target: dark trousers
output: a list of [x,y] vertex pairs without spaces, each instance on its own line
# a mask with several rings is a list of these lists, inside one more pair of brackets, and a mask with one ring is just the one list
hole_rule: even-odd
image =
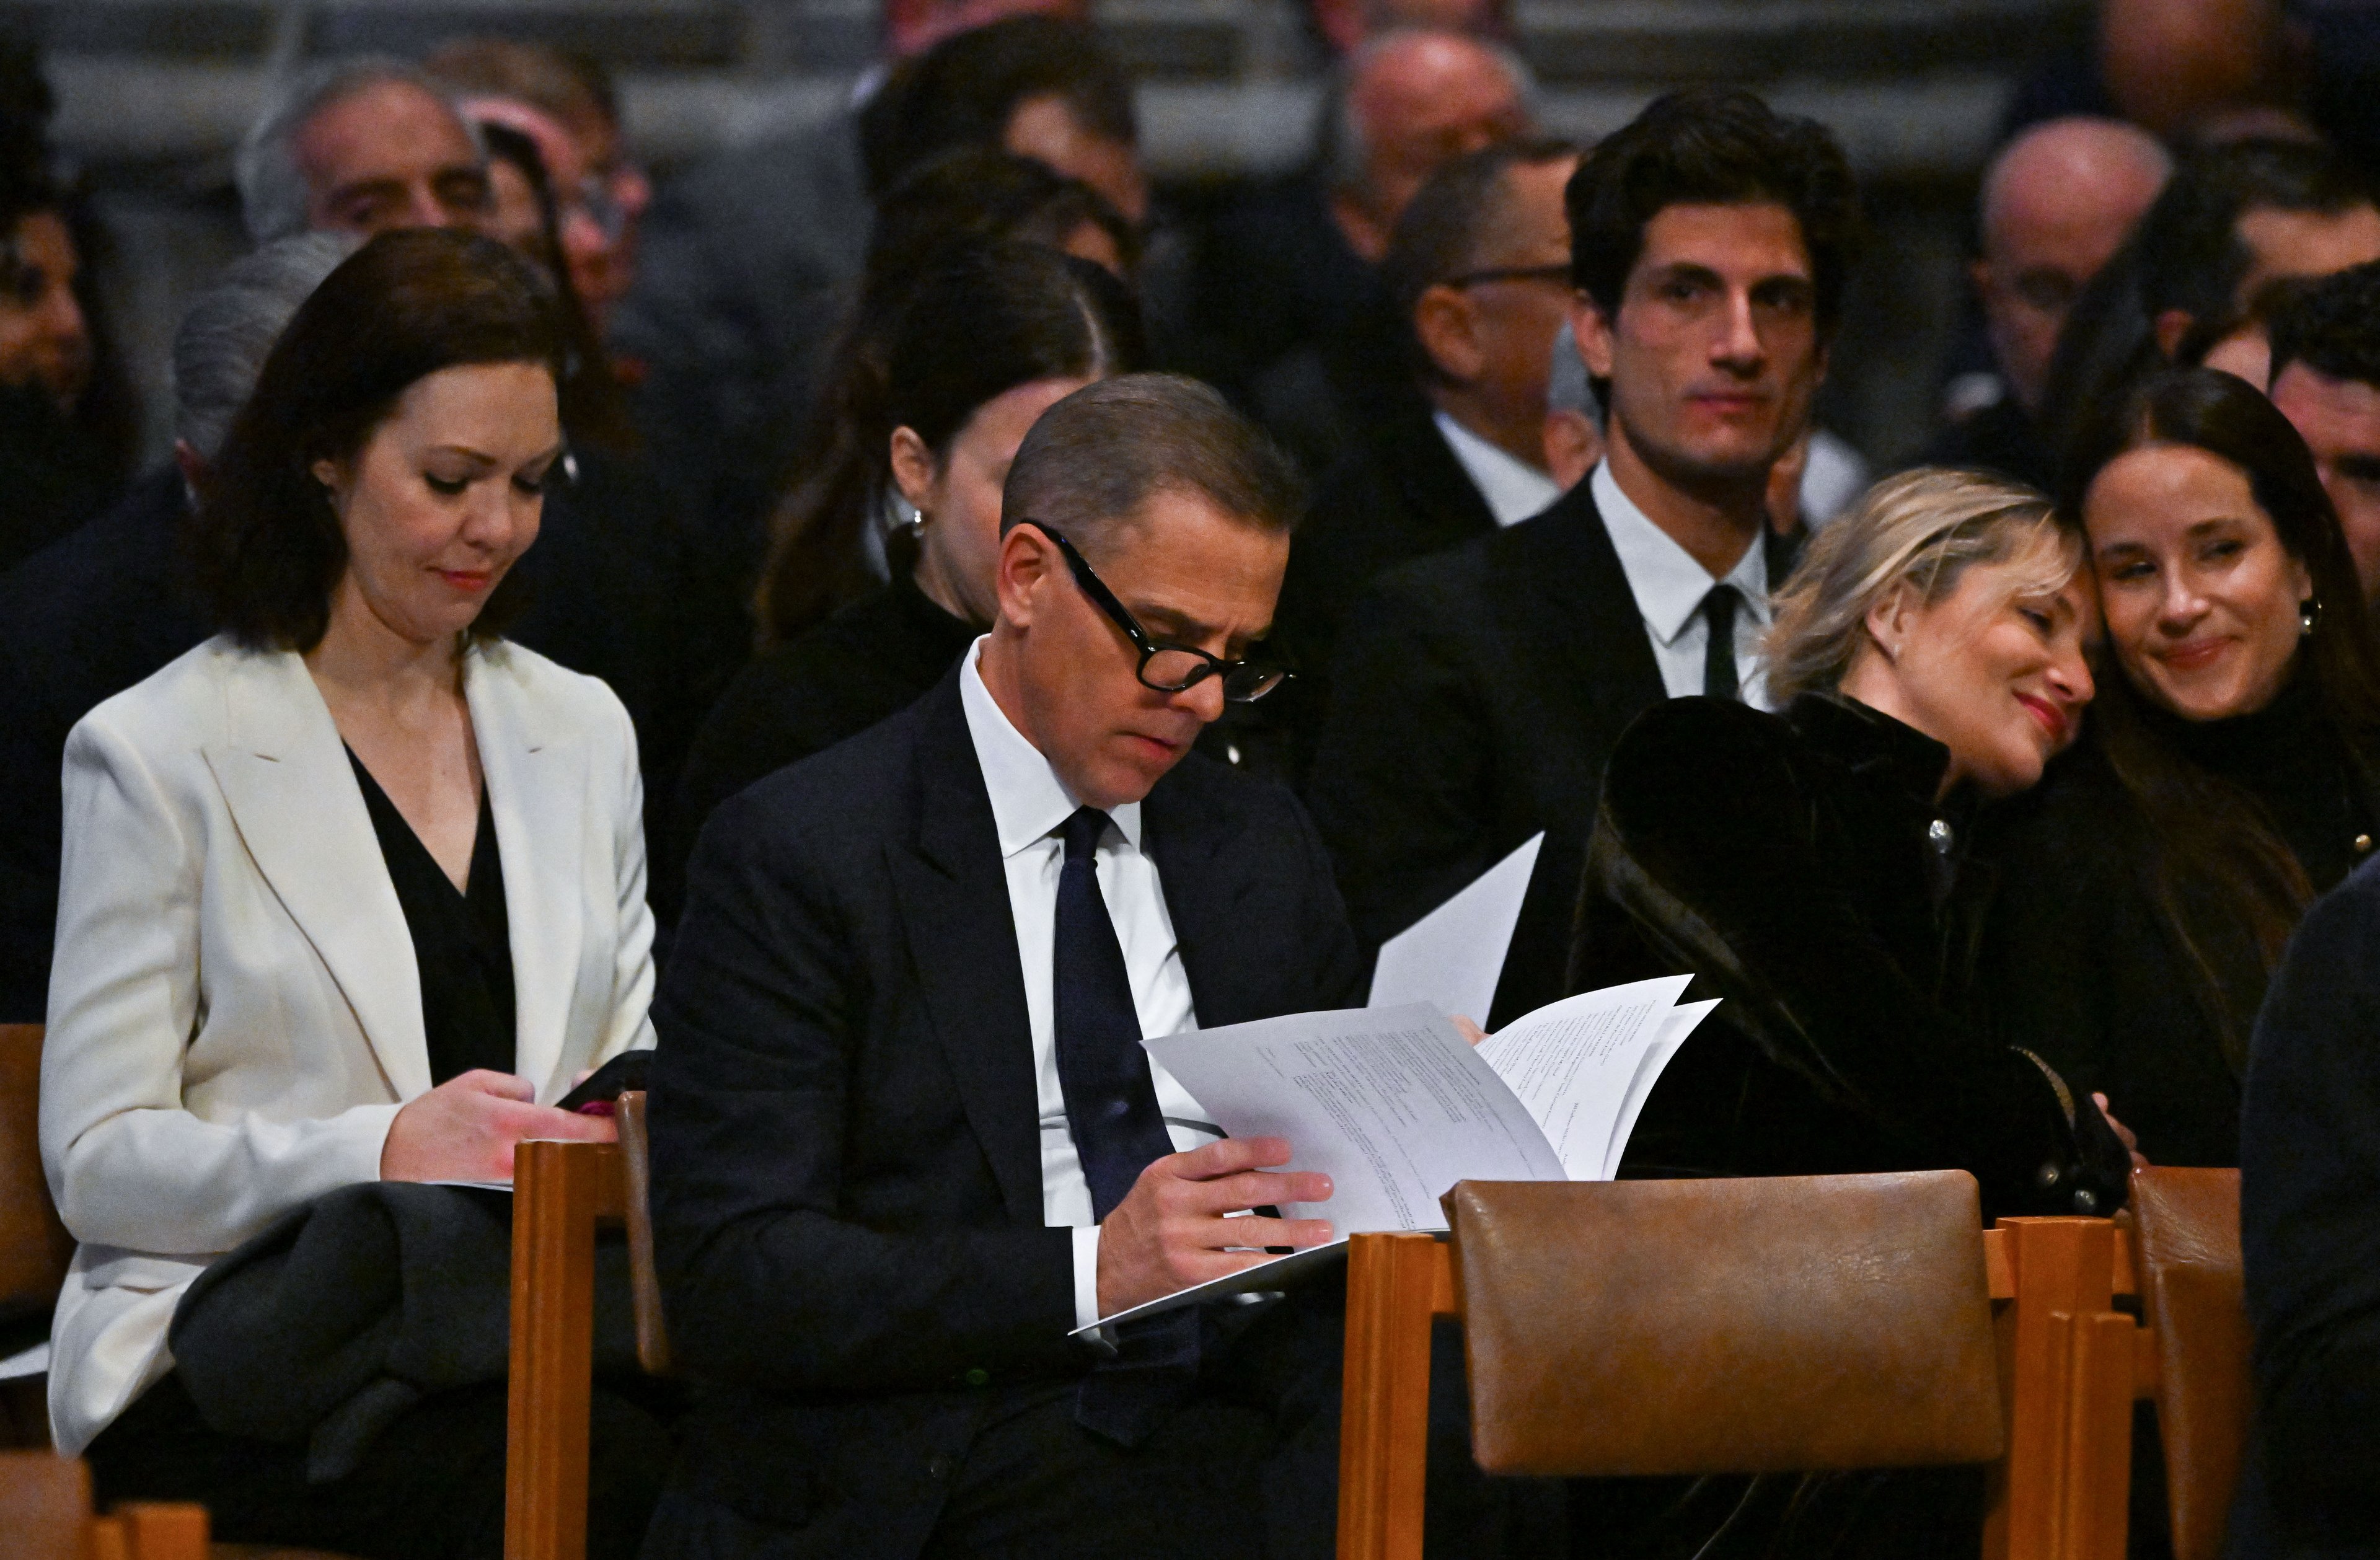
[[[136,1399],[86,1450],[101,1505],[127,1499],[192,1501],[207,1505],[216,1541],[324,1548],[368,1560],[500,1560],[503,1549],[507,1408],[504,1382],[457,1389],[426,1398],[387,1426],[353,1475],[322,1484],[307,1481],[307,1445],[227,1436],[208,1427],[176,1374],[169,1374]],[[599,1385],[591,1405],[589,1546],[589,1560],[627,1560],[636,1554],[674,1451],[666,1413]]]

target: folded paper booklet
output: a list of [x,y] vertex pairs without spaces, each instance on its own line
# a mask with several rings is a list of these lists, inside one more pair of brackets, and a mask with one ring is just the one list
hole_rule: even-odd
[[1330,1219],[1339,1239],[1103,1318],[1095,1328],[1227,1295],[1268,1290],[1342,1253],[1347,1235],[1445,1228],[1438,1199],[1459,1180],[1601,1180],[1612,1177],[1642,1105],[1666,1064],[1716,1002],[1679,1004],[1692,978],[1679,975],[1588,993],[1558,1001],[1514,1021],[1474,1049],[1448,1017],[1425,1004],[1305,1014],[1148,1040],[1147,1049],[1232,1137],[1280,1136],[1293,1147],[1293,1169],[1330,1174],[1335,1193],[1327,1203],[1286,1205],[1284,1217]]

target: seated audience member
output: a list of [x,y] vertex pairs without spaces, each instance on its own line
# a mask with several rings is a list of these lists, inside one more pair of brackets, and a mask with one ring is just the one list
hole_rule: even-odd
[[2089,436],[2105,408],[2121,402],[2140,378],[2169,363],[2196,363],[2250,316],[2260,297],[2277,281],[2324,276],[2380,256],[2380,211],[2363,177],[2325,148],[2294,140],[2250,140],[2215,147],[2184,160],[2140,221],[2129,243],[2078,298],[2050,362],[2037,421],[2061,464],[2080,453],[2071,446]]
[[1005,480],[993,627],[920,703],[723,804],[704,832],[655,1020],[667,1034],[652,1079],[653,1217],[674,1337],[702,1391],[647,1555],[1327,1554],[1336,1469],[1337,1310],[1301,1294],[1272,1307],[1181,1310],[1124,1330],[1121,1357],[1101,1363],[1069,1329],[1261,1258],[1232,1248],[1317,1243],[1328,1223],[1228,1213],[1329,1195],[1322,1176],[1273,1173],[1292,1151],[1278,1139],[1220,1140],[1140,1038],[1360,1001],[1362,970],[1319,841],[1290,796],[1188,751],[1228,699],[1262,694],[1274,674],[1242,658],[1268,626],[1301,495],[1288,462],[1208,388],[1179,377],[1131,375],[1087,386],[1042,415]]
[[1552,339],[1568,314],[1570,296],[1569,237],[1561,193],[1579,155],[1567,142],[1517,139],[1455,160],[1436,172],[1400,216],[1382,264],[1392,301],[1409,328],[1409,361],[1419,390],[1408,409],[1366,429],[1355,452],[1318,486],[1285,576],[1273,643],[1298,669],[1298,677],[1265,708],[1297,725],[1293,773],[1303,774],[1327,701],[1327,675],[1341,623],[1354,603],[1382,570],[1527,518],[1548,506],[1562,491],[1542,464]]
[[1535,115],[1535,86],[1518,57],[1489,41],[1442,31],[1399,27],[1368,39],[1334,67],[1307,168],[1260,185],[1223,206],[1198,238],[1172,286],[1151,288],[1160,356],[1217,384],[1261,418],[1312,473],[1327,472],[1352,451],[1360,430],[1410,401],[1411,357],[1379,267],[1398,219],[1432,172],[1456,157],[1530,132]]
[[[498,244],[468,235],[383,234],[331,274],[289,323],[208,475],[194,535],[200,587],[223,632],[83,719],[67,746],[66,847],[41,1104],[44,1164],[79,1251],[57,1309],[50,1395],[57,1444],[90,1460],[100,1497],[203,1501],[224,1539],[329,1545],[361,1556],[495,1554],[501,1547],[505,1408],[501,1383],[429,1396],[395,1418],[348,1477],[310,1481],[308,1446],[230,1436],[207,1424],[164,1349],[174,1302],[210,1261],[322,1193],[357,1181],[507,1178],[518,1139],[609,1137],[611,1124],[552,1108],[578,1075],[628,1046],[649,1044],[651,968],[633,736],[610,692],[496,637],[517,600],[509,569],[537,535],[542,491],[564,450],[553,386],[563,342],[548,288]],[[600,1394],[590,1537],[604,1554],[632,1554],[668,1444],[650,1417]]]
[[571,284],[600,335],[606,332],[613,311],[634,284],[639,225],[652,196],[649,180],[626,152],[613,88],[606,71],[588,56],[507,39],[483,37],[457,40],[436,50],[424,64],[429,76],[463,98],[460,107],[468,117],[504,124],[533,140],[552,182]]
[[1547,395],[1547,409],[1541,438],[1544,468],[1564,494],[1586,479],[1605,455],[1602,406],[1578,353],[1574,327],[1566,317],[1554,337]]
[[94,391],[96,347],[79,291],[81,259],[63,193],[38,167],[0,165],[0,571],[12,567],[105,506],[120,487],[123,440],[106,424],[109,408]]
[[[705,723],[686,768],[659,880],[671,905],[697,834],[716,806],[757,780],[872,726],[927,695],[996,616],[1002,483],[1032,424],[1050,405],[1092,381],[1142,367],[1137,313],[1130,295],[1100,268],[1035,244],[962,245],[919,281],[884,347],[881,394],[846,406],[850,425],[836,431],[834,463],[807,481],[790,507],[766,586],[773,601],[829,578],[859,574],[872,551],[883,555],[892,577],[810,630],[781,640],[738,675]],[[888,541],[883,525],[889,505],[912,517]]]
[[2003,121],[2010,135],[2042,121],[2077,115],[2106,116],[2138,124],[2154,135],[2180,143],[2231,124],[2287,111],[2302,62],[2292,60],[2294,32],[2301,38],[2303,17],[2284,18],[2284,5],[2264,0],[2098,0],[2090,40],[2060,54],[2014,94]]
[[273,241],[233,264],[190,306],[173,342],[176,458],[143,478],[112,508],[0,578],[0,812],[12,822],[0,839],[0,1022],[40,1022],[46,1009],[56,909],[62,822],[59,774],[68,734],[92,707],[150,676],[208,637],[207,617],[190,590],[180,545],[195,481],[201,480],[281,330],[306,297],[356,246],[351,236],[319,233]]
[[392,57],[368,56],[329,61],[301,68],[282,83],[237,149],[233,168],[249,234],[260,243],[306,231],[331,230],[367,234],[411,226],[482,226],[493,217],[485,159],[465,122],[439,87],[419,68]]
[[2254,1329],[2254,1430],[2229,1517],[2226,1554],[2245,1560],[2361,1560],[2380,1551],[2380,1357],[2374,1317],[2380,1313],[2380,1058],[2372,1042],[2380,1027],[2373,974],[2380,966],[2380,875],[2366,866],[2311,908],[2289,943],[2255,1022],[2240,1112],[2240,1214],[2247,1309]]
[[1589,153],[1568,188],[1577,339],[1587,372],[1608,384],[1608,453],[1592,476],[1538,518],[1391,573],[1348,616],[1308,794],[1362,940],[1373,945],[1414,922],[1541,830],[1548,835],[1502,975],[1492,1025],[1560,995],[1575,892],[1604,761],[1627,723],[1660,699],[1699,693],[1761,700],[1757,653],[1772,581],[1784,579],[1791,551],[1768,522],[1770,472],[1803,434],[1839,313],[1858,218],[1852,176],[1839,147],[1819,125],[1776,115],[1749,93],[1694,91],[1663,97]]
[[2002,1036],[2038,1053],[2082,1091],[2102,1091],[2152,1162],[2206,1166],[2239,1163],[2239,1080],[2253,1017],[2289,934],[2313,896],[2338,884],[2368,852],[2380,823],[2380,652],[2344,536],[2303,444],[2263,395],[2228,373],[2178,370],[2147,382],[2113,416],[2093,458],[2077,469],[2069,508],[2085,529],[2106,626],[2107,667],[2084,743],[2027,805],[1995,851],[1999,870],[1978,987]]
[[1689,699],[1656,705],[1633,722],[1612,752],[1588,854],[1570,984],[1583,990],[1673,973],[1696,973],[1692,997],[1727,999],[1674,1059],[1648,1100],[1627,1154],[1635,1174],[1796,1175],[1906,1168],[1966,1167],[1981,1181],[1986,1213],[2108,1213],[2124,1199],[2125,1155],[2093,1156],[2115,1140],[2062,1105],[2059,1084],[2020,1049],[1985,1043],[1943,1004],[1965,972],[1945,965],[1959,905],[1952,893],[1978,804],[2029,789],[2076,732],[2095,689],[2082,647],[2091,611],[2082,549],[2035,492],[1982,474],[1923,468],[1883,482],[1823,531],[1779,599],[1765,666],[1775,715],[1728,700]]
[[2367,601],[2380,595],[2380,262],[2366,262],[2309,286],[2276,318],[2271,329],[2270,397],[2304,439],[2344,534]]
[[2056,481],[2054,458],[2034,425],[2058,333],[2075,299],[2115,254],[2171,174],[2171,159],[2158,140],[2139,128],[2111,119],[2074,116],[2041,123],[2019,135],[1998,152],[1984,176],[1979,218],[1982,254],[1970,266],[2000,383],[1998,398],[1948,428],[1927,451],[1928,464],[1987,468],[2046,489]]
[[[1611,754],[1581,891],[1571,984],[1584,990],[1665,975],[1694,974],[1689,998],[1723,998],[1661,1074],[1631,1136],[1622,1176],[1803,1176],[1959,1167],[1978,1178],[1985,1213],[2111,1213],[2126,1198],[2129,1155],[2099,1112],[2021,1047],[1994,1043],[1958,1011],[1961,903],[1954,891],[1976,803],[2030,787],[2075,728],[2094,689],[2082,642],[2090,612],[2082,548],[2035,492],[1982,474],[1924,468],[1886,481],[1818,535],[1778,601],[1766,666],[1774,715],[1730,700],[1684,699],[1651,707],[1629,727]],[[1572,1520],[1616,1539],[1609,1554],[1832,1556],[1973,1553],[1983,1509],[1981,1480],[1961,1469],[1580,1485]]]
[[[761,560],[768,505],[831,368],[830,351],[869,249],[869,212],[920,165],[961,148],[998,149],[1033,157],[1095,188],[1134,223],[1147,211],[1130,77],[1086,23],[1013,12],[1028,8],[1003,0],[895,68],[856,113],[847,192],[814,189],[798,157],[780,167],[761,165],[761,155],[789,151],[781,145],[736,154],[693,177],[673,235],[655,235],[650,283],[624,313],[618,344],[651,365],[639,404],[664,468],[706,530],[705,549],[733,561],[747,586]],[[804,210],[815,199],[832,209]]]

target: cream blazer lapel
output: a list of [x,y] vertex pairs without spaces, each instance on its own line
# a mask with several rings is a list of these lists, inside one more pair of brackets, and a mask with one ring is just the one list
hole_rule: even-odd
[[588,757],[585,737],[564,722],[549,720],[528,696],[505,645],[475,648],[465,660],[465,685],[503,863],[516,1008],[516,1072],[537,1085],[538,1098],[548,1104],[569,1088],[570,1079],[555,1077],[571,1023],[581,959],[589,851],[594,850],[608,884],[612,864],[608,837],[590,842],[587,827]]
[[281,652],[233,655],[224,659],[226,739],[207,745],[203,753],[247,851],[344,993],[396,1098],[407,1101],[431,1088],[417,967],[410,934],[340,735],[299,654]]

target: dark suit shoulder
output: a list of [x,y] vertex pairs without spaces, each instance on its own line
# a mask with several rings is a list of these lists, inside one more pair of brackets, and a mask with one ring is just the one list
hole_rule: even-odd
[[917,809],[916,782],[918,747],[929,713],[921,702],[849,739],[777,771],[719,804],[700,832],[697,859],[713,850],[723,838],[769,848],[813,851],[840,856],[854,850],[873,851],[880,841],[915,824]]

